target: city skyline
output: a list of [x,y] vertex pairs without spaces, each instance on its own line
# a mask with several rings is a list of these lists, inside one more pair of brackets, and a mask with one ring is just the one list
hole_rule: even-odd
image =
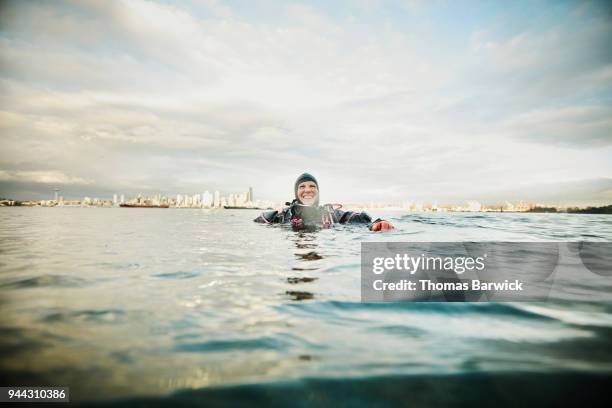
[[[468,196],[447,197],[443,194],[431,197],[424,197],[417,194],[406,194],[377,199],[361,200],[330,200],[326,198],[326,194],[321,195],[324,202],[348,202],[362,204],[368,203],[383,204],[411,202],[425,204],[441,203],[445,205],[457,205],[471,201],[481,202],[485,205],[494,205],[515,202],[527,202],[542,205],[552,205],[564,207],[582,207],[607,205],[612,202],[612,179],[601,179],[586,184],[582,183],[560,183],[556,185],[541,185],[537,193],[527,193],[519,191],[512,191],[501,193],[495,191],[491,193],[483,192]],[[33,193],[22,196],[11,196],[4,193],[0,194],[0,198],[21,201],[35,201],[56,199],[60,193],[66,200],[79,200],[85,197],[97,197],[105,200],[118,194],[116,190],[103,191],[93,187],[90,193],[83,193],[79,190],[65,190],[58,188],[47,187]],[[160,189],[145,190],[141,189],[127,193],[121,193],[121,196],[137,197],[141,195],[148,196],[163,196],[170,197],[180,195],[193,195],[198,193],[177,192]],[[283,203],[294,198],[288,191],[286,196],[264,197],[259,201],[266,202]],[[224,196],[234,194],[236,190],[223,189],[221,190],[213,190]],[[253,194],[251,186],[250,190],[243,193],[248,196]],[[578,195],[582,199],[575,199]]]
[[[53,198],[37,200],[16,200],[0,196],[0,206],[43,206],[47,207],[60,206],[97,206],[101,207],[131,205],[159,206],[164,205],[177,208],[273,208],[277,209],[285,206],[289,203],[270,200],[254,199],[253,187],[249,187],[247,191],[235,192],[223,195],[218,190],[192,194],[179,193],[172,196],[157,194],[149,196],[138,194],[132,196],[114,193],[111,198],[105,197],[90,197],[86,196],[82,198],[64,197],[58,188],[53,189]],[[436,211],[485,212],[489,211],[522,212],[542,209],[535,212],[546,212],[552,209],[556,211],[587,209],[605,209],[609,212],[611,205],[575,205],[563,203],[555,203],[529,202],[522,200],[509,200],[494,202],[480,202],[476,200],[461,200],[453,202],[439,202],[435,200],[404,200],[400,202],[358,202],[346,203],[342,206],[349,208],[392,208],[418,212],[425,211]]]
[[251,185],[260,198],[280,202],[292,199],[294,178],[306,170],[318,177],[324,202],[478,201],[483,202],[527,201],[573,205],[604,205],[612,202],[612,8],[609,2],[546,1],[525,3],[385,1],[333,2],[180,2],[129,1],[80,2],[67,0],[47,3],[11,1],[1,3],[0,23],[0,196],[17,199],[46,199],[58,187],[69,197],[111,196],[121,190],[125,194],[173,194],[206,189],[230,192]]

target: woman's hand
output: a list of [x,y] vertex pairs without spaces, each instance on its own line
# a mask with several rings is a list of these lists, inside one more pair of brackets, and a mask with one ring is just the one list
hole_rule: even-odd
[[390,222],[386,221],[378,221],[372,225],[371,230],[375,232],[391,230],[395,228],[394,227]]

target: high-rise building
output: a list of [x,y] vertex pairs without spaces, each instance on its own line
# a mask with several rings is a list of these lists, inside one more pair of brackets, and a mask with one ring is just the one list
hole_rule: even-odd
[[213,203],[213,198],[210,192],[209,191],[205,191],[202,195],[202,206],[205,207],[211,207]]
[[113,204],[115,207],[118,203],[118,201],[117,194],[114,194],[113,197]]
[[220,193],[219,191],[215,191],[214,196],[213,207],[217,208],[221,206],[221,200]]
[[120,199],[120,204],[124,204],[125,203],[125,199],[124,194],[121,194]]
[[249,187],[249,190],[247,196],[247,202],[252,202],[254,201],[253,192],[253,188],[251,187]]
[[245,206],[248,200],[247,199],[247,198],[249,194],[247,191],[246,193],[242,193],[238,194],[235,198],[235,205],[240,207]]

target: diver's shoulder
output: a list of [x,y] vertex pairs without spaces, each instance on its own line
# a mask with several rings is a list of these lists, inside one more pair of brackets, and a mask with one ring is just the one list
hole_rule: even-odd
[[266,224],[277,223],[282,222],[288,209],[286,208],[281,208],[277,209],[270,209],[261,211],[258,217],[254,219],[255,222],[266,223]]

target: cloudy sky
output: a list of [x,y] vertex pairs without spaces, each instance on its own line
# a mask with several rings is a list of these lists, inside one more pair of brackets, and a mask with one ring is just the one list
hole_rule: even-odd
[[253,185],[256,197],[280,201],[291,197],[294,177],[305,170],[318,176],[324,202],[459,201],[469,199],[496,201],[523,199],[545,202],[612,204],[612,7],[609,2],[375,1],[310,1],[305,3],[258,0],[232,1],[99,1],[2,1],[0,8],[0,195],[21,199],[51,197],[56,186],[66,197],[107,196],[117,193],[200,193],[205,190],[242,191]]

